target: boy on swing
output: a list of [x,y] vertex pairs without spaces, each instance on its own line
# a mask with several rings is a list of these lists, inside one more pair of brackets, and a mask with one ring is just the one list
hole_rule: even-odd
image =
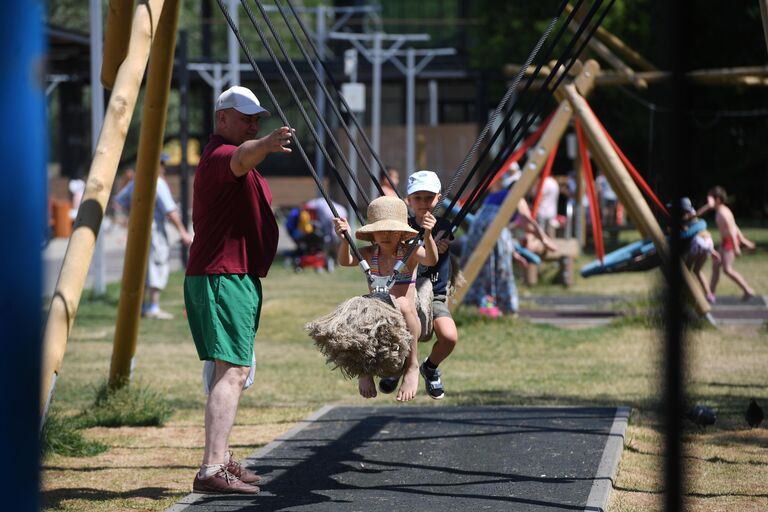
[[[367,216],[368,223],[354,232],[357,239],[373,242],[370,246],[361,248],[360,253],[370,266],[372,274],[376,276],[390,276],[396,263],[404,258],[407,248],[406,242],[417,236],[418,232],[408,225],[407,208],[403,200],[395,197],[383,196],[372,201],[368,207]],[[435,224],[435,218],[431,214],[424,217],[424,246],[415,250],[404,266],[395,276],[395,283],[389,293],[394,297],[403,316],[411,336],[410,345],[411,349],[406,359],[403,371],[403,380],[396,398],[400,401],[411,401],[415,396],[418,388],[419,372],[417,345],[421,327],[416,310],[415,270],[418,265],[434,265],[438,260],[437,247],[432,237],[432,230]],[[336,218],[334,222],[335,230],[341,241],[337,253],[337,262],[343,266],[354,266],[358,263],[342,233],[349,230],[349,225],[346,219]],[[377,395],[375,383],[371,375],[364,375],[358,378],[359,394],[365,398],[372,398]],[[388,392],[393,392],[399,378],[397,376],[392,387]]]
[[[420,366],[420,372],[425,381],[426,392],[433,399],[439,400],[444,397],[445,392],[438,366],[453,352],[458,340],[458,333],[455,323],[447,306],[447,290],[450,274],[449,231],[451,223],[442,217],[432,229],[440,239],[436,243],[438,251],[438,262],[431,266],[424,263],[418,273],[418,278],[429,278],[432,283],[434,297],[432,304],[433,328],[437,339],[429,355]],[[417,229],[426,226],[427,218],[434,218],[431,213],[441,199],[441,181],[435,172],[422,170],[409,175],[407,186],[407,202],[415,215],[409,218],[410,225]]]

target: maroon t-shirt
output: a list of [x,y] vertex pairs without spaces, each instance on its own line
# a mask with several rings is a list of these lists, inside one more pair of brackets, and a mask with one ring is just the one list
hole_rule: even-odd
[[230,159],[237,147],[228,143],[221,136],[213,135],[205,148],[199,162],[195,176],[193,198],[193,218],[194,236],[186,271],[186,275],[239,274],[249,274],[265,278],[276,253],[278,240],[278,227],[271,208],[272,195],[266,180],[254,169],[239,178],[234,175],[230,167]]

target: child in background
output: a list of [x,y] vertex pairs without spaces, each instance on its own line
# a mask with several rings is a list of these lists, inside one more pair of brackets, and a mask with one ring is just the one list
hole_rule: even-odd
[[743,236],[735,221],[732,211],[725,205],[727,194],[723,187],[716,186],[709,190],[707,197],[707,205],[699,209],[698,214],[713,208],[715,212],[715,220],[721,236],[721,246],[719,250],[721,261],[713,261],[712,275],[710,285],[711,293],[714,294],[719,280],[720,266],[724,273],[736,283],[743,291],[742,300],[746,301],[755,295],[755,291],[751,288],[742,275],[733,268],[733,264],[736,258],[741,255],[741,248],[742,244],[750,249],[754,249],[754,244]]
[[[447,306],[447,288],[450,275],[450,255],[448,251],[450,222],[442,218],[433,229],[438,236],[437,247],[439,255],[437,263],[432,266],[419,266],[418,277],[428,277],[432,283],[434,297],[432,304],[433,328],[437,339],[429,355],[420,366],[420,372],[425,381],[426,393],[432,398],[438,400],[443,398],[445,393],[438,366],[453,352],[458,340],[458,333],[455,323]],[[426,220],[440,200],[441,183],[436,173],[423,169],[409,176],[407,186],[407,202],[415,215],[408,220],[412,227],[418,229],[426,225]],[[380,391],[386,392],[380,385]]]
[[[713,261],[719,262],[721,259],[720,254],[715,250],[713,240],[710,232],[706,229],[699,232],[691,238],[689,248],[685,258],[686,264],[694,274],[698,280],[705,294],[707,301],[711,304],[715,304],[715,297],[711,290],[707,279],[703,271],[703,267],[707,260],[708,256],[712,255]],[[688,197],[683,197],[681,200],[681,208],[683,215],[683,220],[686,225],[697,221],[697,213]]]
[[[417,236],[418,232],[408,225],[407,207],[403,201],[395,197],[384,196],[371,201],[367,213],[368,224],[358,229],[355,234],[356,238],[373,242],[373,245],[361,248],[360,253],[370,266],[372,274],[379,276],[390,276],[396,263],[402,260],[407,249],[406,241]],[[414,399],[418,387],[419,371],[417,345],[421,327],[416,311],[415,298],[415,271],[418,264],[429,266],[435,265],[438,260],[438,249],[432,237],[432,230],[435,225],[435,218],[431,214],[424,216],[424,246],[416,249],[395,278],[395,283],[390,292],[396,300],[411,335],[411,350],[406,360],[403,372],[403,381],[397,395],[397,401],[408,401]],[[335,230],[340,239],[337,255],[337,262],[343,266],[356,266],[358,262],[351,252],[348,244],[342,233],[349,230],[348,220],[336,218],[334,222]],[[359,394],[365,398],[372,398],[377,395],[376,386],[371,375],[363,375],[358,380]]]

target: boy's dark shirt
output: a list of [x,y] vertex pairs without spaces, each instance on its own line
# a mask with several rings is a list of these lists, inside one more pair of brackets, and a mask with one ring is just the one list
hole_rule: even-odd
[[[433,292],[435,296],[443,296],[447,295],[447,289],[450,273],[450,251],[439,254],[438,262],[433,266],[427,267],[419,265],[417,273],[417,278],[429,277],[433,286]],[[448,233],[451,226],[450,222],[446,219],[438,218],[436,225],[433,229],[433,236],[437,236],[442,231]],[[415,229],[421,229],[414,217],[409,217],[409,225]]]

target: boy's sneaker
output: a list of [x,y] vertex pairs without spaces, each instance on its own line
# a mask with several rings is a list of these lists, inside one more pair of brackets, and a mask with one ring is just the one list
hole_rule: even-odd
[[441,380],[441,373],[439,369],[431,369],[426,366],[426,360],[419,366],[420,373],[425,381],[425,386],[427,394],[433,399],[439,400],[443,398],[445,394],[443,384]]
[[384,377],[379,380],[379,391],[385,394],[390,394],[394,392],[397,388],[399,381],[399,376],[394,377]]

